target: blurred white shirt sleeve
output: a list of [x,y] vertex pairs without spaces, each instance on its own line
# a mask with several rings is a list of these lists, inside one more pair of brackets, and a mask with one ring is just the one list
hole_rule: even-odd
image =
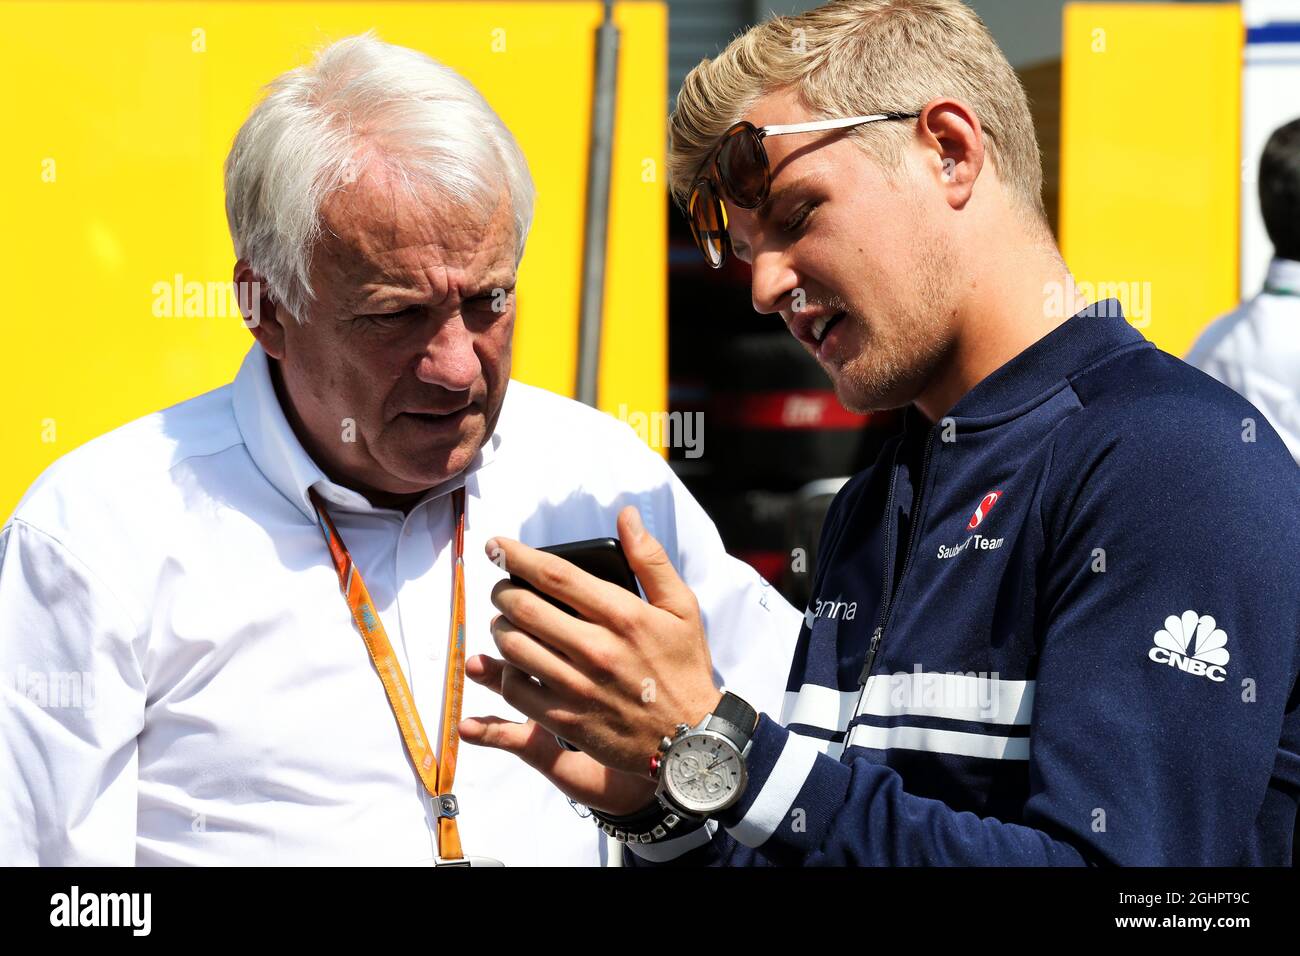
[[746,563],[728,554],[712,521],[675,475],[670,478],[678,546],[676,555],[670,550],[680,574],[696,595],[699,602],[717,678],[726,689],[742,697],[756,709],[778,719],[784,700],[787,680],[803,615],[787,602],[776,589]]
[[137,797],[137,737],[143,725],[145,702],[144,679],[134,643],[136,635],[128,612],[96,576],[53,538],[17,519],[0,532],[0,782],[0,865],[133,865],[135,861]]

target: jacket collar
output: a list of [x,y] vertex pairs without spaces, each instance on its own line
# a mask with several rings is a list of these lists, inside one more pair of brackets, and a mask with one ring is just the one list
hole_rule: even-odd
[[990,374],[960,399],[947,416],[956,419],[1010,418],[1035,405],[1063,385],[1068,377],[1120,349],[1139,346],[1155,347],[1130,325],[1123,314],[1120,301],[1112,298],[1096,302],[1076,314]]
[[[376,507],[361,493],[330,480],[303,448],[282,409],[271,378],[269,359],[260,344],[255,343],[246,355],[232,386],[232,401],[235,418],[249,455],[267,480],[312,521],[316,522],[316,512],[308,491],[313,488],[329,503],[350,511],[393,514],[402,514],[395,509]],[[501,440],[499,427],[463,472],[430,489],[415,507],[467,484],[468,477],[491,460]],[[467,493],[476,494],[477,482],[468,482]]]

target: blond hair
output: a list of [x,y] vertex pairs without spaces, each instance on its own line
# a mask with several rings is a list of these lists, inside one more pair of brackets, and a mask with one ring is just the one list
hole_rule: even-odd
[[[1027,97],[1018,77],[979,17],[960,0],[836,0],[797,16],[772,18],[735,38],[719,56],[701,61],[686,77],[670,118],[668,170],[670,188],[680,204],[687,199],[695,174],[720,136],[766,94],[789,87],[818,119],[890,112],[916,112],[933,98],[949,96],[972,106],[985,136],[986,152],[1006,187],[1024,211],[1040,224],[1047,223],[1042,198],[1042,165]],[[900,163],[904,145],[913,134],[911,122],[868,124],[849,133],[888,171]]]

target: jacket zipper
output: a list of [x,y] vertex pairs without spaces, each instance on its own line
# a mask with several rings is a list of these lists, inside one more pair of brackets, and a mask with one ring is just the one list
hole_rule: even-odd
[[[893,508],[897,473],[891,476],[890,490],[887,501],[887,521],[885,531],[886,558],[883,593],[887,595],[878,623],[874,631],[859,679],[860,691],[854,714],[854,718],[861,712],[871,671],[893,608],[896,588],[891,587],[890,562],[887,557],[892,550],[889,539],[893,521]],[[927,434],[912,512],[908,543],[903,558],[902,568],[897,580],[900,588],[905,579],[919,531],[925,482],[932,450],[934,431],[933,426]],[[849,728],[846,728],[844,744],[847,749]],[[896,451],[893,466],[896,471],[898,451]]]

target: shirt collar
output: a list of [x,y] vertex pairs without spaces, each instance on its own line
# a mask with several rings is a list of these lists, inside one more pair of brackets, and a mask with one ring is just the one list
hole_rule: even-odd
[[1071,374],[1088,366],[1120,348],[1144,344],[1148,347],[1154,347],[1142,334],[1131,326],[1123,314],[1120,301],[1112,298],[1095,302],[1066,321],[982,380],[953,407],[948,417],[974,419],[993,417],[1012,417],[1038,401]]
[[1274,258],[1270,263],[1266,277],[1264,291],[1269,294],[1286,295],[1300,295],[1300,262],[1281,258]]
[[[235,418],[250,456],[263,475],[310,520],[316,522],[316,512],[308,492],[313,488],[329,503],[346,510],[401,515],[396,509],[376,507],[361,493],[330,480],[304,449],[284,414],[271,378],[269,358],[256,342],[245,356],[232,387],[232,399]],[[465,470],[429,490],[411,511],[462,486],[467,486],[467,493],[477,497],[477,483],[467,479],[494,458],[501,439],[499,426],[490,439],[481,447]]]

